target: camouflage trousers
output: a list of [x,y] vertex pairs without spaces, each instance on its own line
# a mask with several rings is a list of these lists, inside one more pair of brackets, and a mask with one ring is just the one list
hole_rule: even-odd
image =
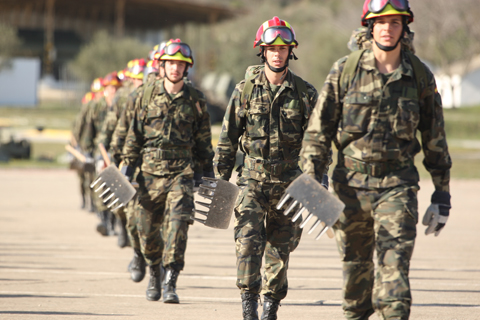
[[[334,228],[338,247],[343,265],[343,306],[345,318],[362,320],[367,318],[375,312],[382,319],[408,319],[412,300],[408,275],[411,257],[413,252],[416,234],[416,224],[418,220],[417,185],[401,185],[396,187],[384,189],[361,189],[334,182],[333,186],[340,200],[345,204],[345,208]],[[373,258],[375,249],[378,265],[375,273]]]
[[138,197],[136,196],[127,204],[126,211],[126,226],[127,232],[132,248],[137,250],[141,250],[139,237],[137,229],[138,219],[138,215],[136,209],[138,205]]
[[185,256],[188,228],[191,223],[192,211],[194,207],[193,200],[193,175],[172,175],[165,177],[161,177],[142,172],[136,177],[139,184],[138,197],[138,203],[136,207],[137,221],[137,230],[140,242],[140,247],[148,265],[156,265],[162,263],[164,267],[182,271],[185,263]]
[[[138,202],[138,198],[136,195],[128,204],[125,210],[126,214],[126,226],[127,232],[131,245],[134,250],[136,249],[141,251],[140,241],[137,228],[138,220],[138,213],[137,208]],[[168,211],[169,213],[168,207],[165,211],[164,220],[162,226],[162,233],[168,233],[169,228],[168,226],[170,221]],[[164,259],[163,262],[168,264],[169,262]]]
[[[275,207],[281,198],[288,184],[272,183],[264,183],[249,179],[247,185],[240,193],[235,206],[235,222],[234,233],[236,245],[237,267],[237,287],[241,289],[241,293],[247,292],[268,295],[275,299],[282,300],[287,294],[288,289],[287,272],[290,253],[297,247],[301,236],[300,221],[292,222],[292,215],[284,216],[283,209],[278,211]],[[265,257],[265,269],[262,285],[261,270],[263,254]]]

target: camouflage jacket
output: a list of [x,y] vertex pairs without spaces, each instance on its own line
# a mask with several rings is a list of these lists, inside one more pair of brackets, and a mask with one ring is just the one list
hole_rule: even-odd
[[164,87],[164,79],[155,82],[151,98],[147,106],[141,106],[142,97],[138,96],[135,103],[134,112],[123,151],[123,158],[126,165],[134,166],[138,158],[142,154],[142,161],[141,170],[154,175],[166,175],[174,173],[193,174],[193,158],[197,157],[206,163],[212,162],[213,156],[211,137],[210,117],[207,111],[206,101],[203,94],[197,90],[199,100],[195,104],[188,90],[196,90],[185,85],[181,91],[172,98],[166,91]]
[[255,85],[248,103],[244,103],[240,101],[245,84],[245,80],[237,84],[227,107],[219,140],[217,146],[215,160],[217,177],[225,180],[229,180],[235,164],[237,150],[240,143],[240,149],[245,155],[244,164],[241,174],[242,178],[266,182],[290,182],[302,173],[298,166],[298,157],[301,147],[301,141],[309,119],[311,111],[317,100],[318,96],[316,89],[310,84],[306,83],[308,96],[304,104],[300,103],[298,90],[295,90],[295,82],[292,72],[288,71],[284,81],[274,97],[271,91],[270,86],[264,71],[260,71],[253,80]]
[[84,128],[85,130],[86,119],[88,112],[89,109],[93,101],[89,101],[89,102],[82,104],[80,111],[75,118],[72,130],[72,134],[77,144],[80,143],[80,140],[83,134]]
[[108,110],[108,106],[104,97],[102,97],[98,100],[92,100],[90,107],[87,113],[84,131],[81,138],[81,145],[83,150],[88,153],[92,154],[96,151],[97,147],[98,139],[97,139],[100,132]]
[[339,81],[346,60],[346,56],[334,64],[327,78],[314,110],[304,137],[301,155],[305,170],[318,180],[328,162],[332,139],[338,148],[338,162],[331,179],[357,188],[387,188],[407,183],[417,183],[419,179],[418,172],[413,164],[414,156],[422,149],[415,133],[419,131],[425,156],[424,165],[432,176],[436,190],[449,191],[449,175],[451,164],[445,134],[441,98],[437,91],[434,76],[426,66],[427,84],[421,99],[412,66],[403,50],[401,63],[384,85],[381,75],[376,68],[374,55],[371,50],[367,50],[360,59],[356,73],[345,93],[340,94]]
[[125,86],[120,87],[115,94],[112,105],[108,109],[108,111],[100,133],[98,139],[98,143],[101,143],[105,146],[106,150],[109,150],[112,139],[113,133],[116,127],[119,117],[120,119],[121,112],[125,109],[128,97],[131,92],[135,89],[131,82],[127,82]]

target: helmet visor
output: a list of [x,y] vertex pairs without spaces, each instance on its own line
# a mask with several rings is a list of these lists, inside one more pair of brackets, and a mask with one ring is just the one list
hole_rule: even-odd
[[187,58],[191,58],[192,57],[192,53],[190,48],[187,44],[183,43],[171,43],[171,44],[164,48],[166,54],[170,56],[174,56],[177,52],[181,52],[182,55]]
[[409,8],[408,0],[371,0],[369,4],[369,11],[373,13],[381,13],[389,3],[393,6],[392,7],[399,11],[407,11]]
[[289,28],[281,27],[273,27],[269,28],[263,33],[261,38],[262,42],[268,45],[273,44],[278,37],[280,37],[285,44],[285,45],[289,45],[293,43],[294,41],[294,36],[292,32]]

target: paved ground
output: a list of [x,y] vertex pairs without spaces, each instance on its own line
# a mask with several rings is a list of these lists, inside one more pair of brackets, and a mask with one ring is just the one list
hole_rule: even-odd
[[[160,302],[148,302],[145,298],[146,280],[139,284],[131,282],[126,271],[132,252],[130,248],[120,249],[116,246],[116,239],[101,237],[94,230],[97,220],[95,216],[80,210],[76,176],[73,172],[61,170],[0,170],[0,319],[183,319],[187,320],[220,319],[241,319],[241,307],[239,293],[235,285],[235,257],[232,230],[223,231],[206,228],[197,223],[191,229],[187,253],[187,264],[178,281],[178,290],[181,300],[181,305],[166,305]],[[424,226],[419,226],[419,234],[411,267],[411,280],[414,302],[411,319],[480,319],[480,232],[479,197],[480,181],[452,181],[453,211],[446,228],[438,238],[423,235]],[[298,249],[292,254],[289,273],[290,290],[279,311],[279,319],[342,319],[341,302],[341,269],[334,241],[325,237],[317,241],[305,234]],[[424,180],[420,194],[420,211],[422,215],[428,203],[432,190],[431,182]]]

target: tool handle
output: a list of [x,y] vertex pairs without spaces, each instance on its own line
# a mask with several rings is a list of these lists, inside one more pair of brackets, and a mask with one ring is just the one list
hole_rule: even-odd
[[327,228],[326,234],[327,232],[327,236],[331,239],[334,238],[334,233],[330,227],[328,230]]
[[77,147],[78,145],[78,143],[73,134],[71,134],[70,139],[71,144],[73,147]]
[[103,144],[104,143],[100,143],[99,142],[98,147],[101,153],[103,160],[104,160],[107,167],[109,166],[111,162],[107,152]]
[[65,145],[65,149],[69,152],[76,158],[83,163],[87,162],[86,161],[86,157],[80,152],[70,145],[66,144],[68,145]]

